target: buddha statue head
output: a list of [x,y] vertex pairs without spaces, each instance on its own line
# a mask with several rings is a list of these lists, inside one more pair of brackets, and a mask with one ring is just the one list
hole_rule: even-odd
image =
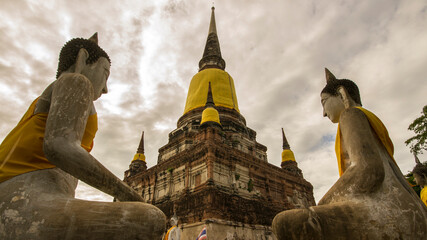
[[175,212],[174,214],[171,218],[170,221],[170,225],[172,226],[176,226],[178,225],[178,221],[179,219],[176,214]]
[[321,101],[323,108],[323,113],[324,117],[328,117],[333,123],[338,123],[340,115],[344,109],[351,107],[358,106],[362,106],[361,102],[359,90],[357,86],[353,81],[346,79],[336,79],[334,75],[327,69],[325,67],[326,79],[327,83],[321,93]]
[[427,166],[426,166],[419,161],[418,157],[414,154],[416,163],[416,165],[413,170],[412,172],[414,177],[414,179],[417,185],[422,186],[423,186],[427,185]]
[[111,61],[108,55],[102,48],[98,46],[98,38],[96,32],[91,38],[87,39],[79,38],[75,38],[67,42],[60,51],[57,73],[56,77],[57,79],[64,73],[78,73],[84,75],[91,81],[94,92],[94,100],[98,99],[103,94],[108,92],[106,81],[109,77]]

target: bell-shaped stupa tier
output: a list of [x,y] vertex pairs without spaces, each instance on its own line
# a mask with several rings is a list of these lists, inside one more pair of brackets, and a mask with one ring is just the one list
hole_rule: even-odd
[[200,107],[204,107],[207,99],[207,95],[209,87],[209,83],[211,83],[212,93],[213,100],[216,106],[225,107],[230,109],[234,109],[239,112],[237,97],[236,95],[233,78],[225,71],[220,69],[210,68],[211,69],[206,69],[199,72],[192,78],[189,89],[186,102],[184,113],[185,114],[192,110]]
[[209,28],[208,36],[204,52],[202,58],[199,63],[199,72],[194,75],[190,83],[183,115],[178,121],[178,128],[188,126],[192,123],[197,123],[200,119],[206,103],[210,84],[212,92],[212,97],[215,108],[218,112],[221,120],[225,123],[224,127],[229,128],[240,129],[244,132],[250,133],[246,128],[246,122],[243,116],[240,114],[236,92],[233,78],[225,70],[225,62],[222,58],[216,27],[214,9],[212,8],[211,18]]

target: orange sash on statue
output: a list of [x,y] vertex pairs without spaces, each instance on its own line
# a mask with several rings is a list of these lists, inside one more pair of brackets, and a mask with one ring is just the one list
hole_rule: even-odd
[[176,226],[172,226],[167,232],[164,238],[164,240],[168,240],[169,236],[170,233],[172,229],[176,228]]
[[420,195],[420,197],[423,203],[427,206],[427,188],[426,186],[421,190]]
[[[371,127],[386,149],[391,158],[397,166],[397,164],[393,157],[394,151],[394,147],[392,142],[389,136],[386,128],[379,118],[371,112],[361,107],[356,107],[364,113],[368,120]],[[335,144],[335,148],[338,164],[339,175],[342,176],[346,169],[344,163],[342,162],[341,151],[341,136],[340,127],[338,123],[336,139]]]
[[[56,166],[49,162],[46,158],[43,151],[43,142],[45,131],[46,122],[48,115],[47,113],[43,113],[33,114],[38,97],[31,105],[18,124],[6,137],[0,146],[0,183],[20,174],[42,169],[54,168]],[[89,116],[84,134],[82,140],[81,146],[89,152],[92,150],[94,137],[97,130],[97,115],[95,114]]]

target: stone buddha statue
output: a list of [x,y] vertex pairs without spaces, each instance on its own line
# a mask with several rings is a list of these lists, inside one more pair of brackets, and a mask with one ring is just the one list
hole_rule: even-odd
[[383,124],[374,114],[361,107],[361,101],[357,85],[352,81],[345,79],[337,79],[326,69],[327,83],[321,94],[321,101],[325,115],[334,123],[338,123],[338,130],[336,140],[336,150],[340,177],[337,181],[319,202],[317,206],[306,209],[297,209],[285,211],[278,214],[273,221],[273,229],[278,239],[424,239],[427,233],[427,209],[406,181],[393,158],[393,145]]
[[427,166],[423,165],[419,160],[416,154],[414,154],[416,162],[416,165],[412,171],[414,179],[417,185],[419,185],[421,188],[420,197],[422,202],[427,206]]
[[163,239],[166,240],[180,240],[181,233],[181,229],[178,226],[178,218],[175,213],[171,218],[170,221],[171,228],[167,231]]
[[[97,33],[89,39],[75,38],[66,43],[60,53],[57,78],[31,105],[18,124],[4,140],[0,147],[0,239],[160,239],[165,228],[166,220],[165,216],[158,208],[143,202],[140,195],[113,174],[90,154],[97,126],[97,116],[93,102],[103,94],[108,92],[107,82],[110,72],[110,59],[106,52],[98,46]],[[113,196],[122,202],[96,202],[74,199],[78,179],[104,192]]]

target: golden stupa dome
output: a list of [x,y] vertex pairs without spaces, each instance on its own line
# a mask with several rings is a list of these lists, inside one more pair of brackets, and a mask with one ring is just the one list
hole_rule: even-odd
[[290,148],[289,144],[286,138],[283,127],[282,129],[282,133],[283,145],[283,150],[281,155],[282,157],[282,162],[291,161],[296,161],[294,155],[294,154]]
[[132,162],[138,160],[144,161],[145,163],[145,155],[142,153],[136,153],[134,156],[133,160],[132,161]]
[[144,151],[144,132],[143,130],[139,146],[137,150],[137,152],[134,156],[134,157],[131,162],[138,160],[144,161],[145,163],[146,156],[145,158]]
[[207,99],[207,95],[209,86],[209,82],[211,83],[212,93],[213,100],[216,106],[226,107],[232,109],[234,109],[239,112],[239,111],[233,78],[225,71],[217,68],[207,68],[195,74],[191,81],[188,93],[185,107],[184,114],[196,108],[205,106]]
[[220,121],[219,114],[217,110],[215,108],[211,107],[207,107],[202,113],[201,125],[206,122],[215,122],[219,124],[221,124]]
[[286,149],[284,150],[283,150],[281,155],[282,157],[282,162],[289,161],[296,161],[293,153],[290,149]]

